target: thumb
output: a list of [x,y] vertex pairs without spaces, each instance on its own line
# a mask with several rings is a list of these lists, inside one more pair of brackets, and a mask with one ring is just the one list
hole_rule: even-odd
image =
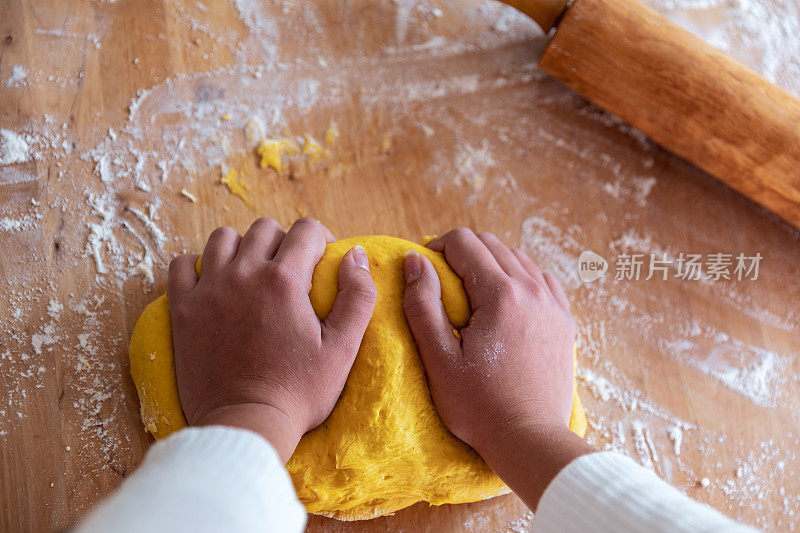
[[405,266],[406,286],[404,300],[405,314],[418,347],[425,367],[429,374],[441,367],[452,363],[461,350],[460,343],[453,332],[453,328],[446,314],[441,298],[441,286],[437,272],[429,260],[414,250],[409,250],[406,255]]
[[323,322],[323,337],[333,337],[332,342],[355,348],[351,353],[354,358],[372,315],[377,298],[377,291],[369,270],[369,261],[364,248],[360,245],[356,245],[344,255],[339,268],[339,291],[329,315]]

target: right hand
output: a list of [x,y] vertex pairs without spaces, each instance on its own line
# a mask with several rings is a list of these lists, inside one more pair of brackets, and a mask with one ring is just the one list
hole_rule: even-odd
[[[433,400],[444,423],[452,433],[473,447],[509,485],[503,470],[523,443],[540,448],[560,445],[561,440],[574,444],[577,437],[568,430],[573,398],[573,357],[575,328],[565,293],[554,276],[542,272],[523,251],[509,249],[490,233],[475,233],[465,228],[458,228],[430,242],[429,249],[443,253],[449,265],[463,281],[473,311],[468,327],[459,330],[461,341],[454,334],[442,303],[440,281],[432,263],[412,250],[406,256],[405,269],[406,279],[405,312],[425,366]],[[553,464],[551,479],[545,479],[526,501],[538,501],[538,495],[564,464]],[[527,452],[543,456],[544,450],[532,449]],[[589,451],[581,443],[576,450]]]

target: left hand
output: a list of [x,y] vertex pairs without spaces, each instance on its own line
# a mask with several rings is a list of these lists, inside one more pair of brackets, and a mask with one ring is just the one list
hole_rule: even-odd
[[276,449],[284,462],[288,460],[303,434],[321,424],[331,412],[343,388],[378,298],[364,249],[358,245],[345,254],[339,270],[339,293],[329,316],[321,322],[315,314],[309,298],[313,270],[333,236],[319,221],[301,217],[286,234],[275,220],[264,218],[257,220],[243,237],[229,227],[218,228],[210,236],[202,257],[202,275],[198,278],[194,270],[197,256],[185,255],[175,258],[170,265],[167,292],[171,311],[178,391],[188,425],[225,425],[252,430],[267,439]]

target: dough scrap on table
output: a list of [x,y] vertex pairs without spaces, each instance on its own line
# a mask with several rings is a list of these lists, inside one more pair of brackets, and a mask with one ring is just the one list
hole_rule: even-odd
[[230,192],[241,199],[245,204],[250,205],[250,201],[247,195],[248,186],[246,184],[241,178],[241,174],[233,168],[228,168],[226,172],[224,165],[220,167],[222,168],[223,176],[220,180],[221,183],[226,185]]
[[[443,304],[454,328],[464,327],[471,311],[461,282],[448,266],[442,255],[409,241],[385,236],[354,237],[329,244],[314,272],[310,300],[319,318],[328,316],[338,290],[338,268],[344,253],[358,243],[365,247],[379,295],[376,308],[341,396],[327,421],[303,437],[287,465],[296,490],[308,512],[345,520],[358,520],[387,515],[423,500],[433,505],[474,502],[506,493],[510,491],[470,447],[452,435],[440,419],[431,400],[424,369],[403,312],[404,275],[403,266],[406,251],[411,248],[431,259],[441,279]],[[169,305],[165,294],[146,307],[134,328],[130,348],[131,373],[140,396],[142,418],[147,430],[159,439],[187,425],[178,398],[174,366]],[[586,417],[575,390],[570,428],[582,437],[586,429]]]
[[279,139],[262,139],[258,148],[258,153],[261,157],[260,168],[272,168],[280,175],[283,171],[283,163],[282,161],[284,154],[295,155],[300,153],[300,149],[292,139],[286,138]]

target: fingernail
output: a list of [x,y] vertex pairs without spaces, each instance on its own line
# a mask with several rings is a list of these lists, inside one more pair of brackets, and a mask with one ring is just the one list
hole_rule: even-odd
[[405,256],[405,275],[407,283],[412,283],[421,277],[422,271],[421,255],[416,250],[408,249]]
[[370,271],[369,264],[369,260],[365,251],[362,245],[359,244],[353,247],[353,258],[356,265],[362,268],[367,271]]

